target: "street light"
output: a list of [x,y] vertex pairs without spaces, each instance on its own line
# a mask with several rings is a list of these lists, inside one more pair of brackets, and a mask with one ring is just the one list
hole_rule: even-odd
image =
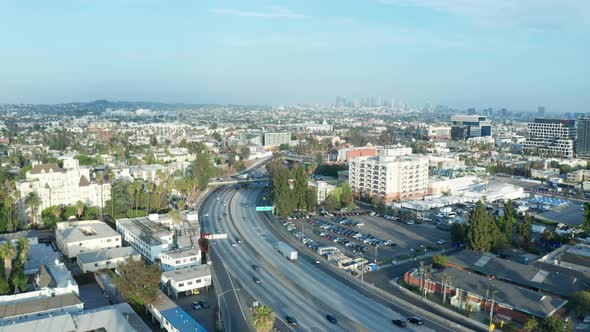
[[[365,282],[364,281],[364,271],[361,267],[361,281]],[[365,259],[364,258],[362,253],[357,253],[357,259],[360,254],[361,259]]]

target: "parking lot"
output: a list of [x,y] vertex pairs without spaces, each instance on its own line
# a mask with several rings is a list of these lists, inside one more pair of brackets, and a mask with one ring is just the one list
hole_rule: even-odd
[[[215,331],[215,323],[217,300],[214,289],[210,286],[208,291],[202,289],[198,295],[189,295],[191,296],[180,295],[175,303],[190,315],[202,326],[208,331]],[[198,302],[200,301],[205,302],[205,308],[199,305],[196,310],[193,306],[193,302]]]
[[370,262],[377,261],[378,265],[388,264],[395,260],[404,260],[422,254],[448,248],[450,235],[448,231],[437,229],[435,225],[429,224],[405,224],[400,221],[388,220],[382,217],[363,215],[358,216],[336,217],[320,217],[286,220],[282,221],[283,226],[299,240],[312,250],[317,251],[319,247],[335,247],[350,258],[360,254]]

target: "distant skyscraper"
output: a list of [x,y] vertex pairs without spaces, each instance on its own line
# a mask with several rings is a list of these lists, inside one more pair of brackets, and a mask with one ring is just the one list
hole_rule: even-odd
[[576,150],[576,154],[581,157],[588,158],[590,157],[590,116],[583,116],[577,119],[577,133]]
[[537,116],[540,117],[544,117],[545,115],[545,107],[543,106],[539,106],[537,112]]
[[476,114],[476,109],[474,108],[470,108],[467,110],[467,114],[470,115],[476,115],[477,113]]

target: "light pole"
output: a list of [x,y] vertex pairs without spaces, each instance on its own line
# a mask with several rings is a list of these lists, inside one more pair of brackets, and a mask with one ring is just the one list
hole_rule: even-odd
[[[361,281],[364,282],[364,271],[361,267]],[[360,254],[361,260],[365,259],[364,258],[362,253],[357,253],[357,259]]]
[[376,244],[375,249],[375,254],[374,261],[375,265],[377,263],[378,247]]

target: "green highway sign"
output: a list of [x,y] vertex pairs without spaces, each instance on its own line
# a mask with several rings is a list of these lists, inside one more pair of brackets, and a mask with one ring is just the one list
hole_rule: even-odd
[[274,206],[257,206],[256,209],[256,211],[272,211],[274,210]]

